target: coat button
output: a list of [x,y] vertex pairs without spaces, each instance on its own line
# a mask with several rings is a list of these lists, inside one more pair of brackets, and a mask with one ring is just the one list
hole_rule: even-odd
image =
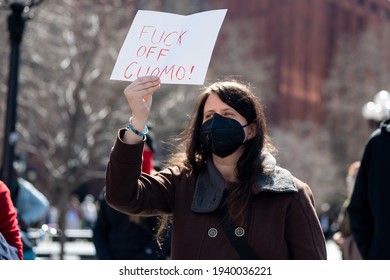
[[214,228],[210,228],[208,231],[209,238],[210,237],[212,237],[213,238],[217,236],[218,232],[218,230]]
[[237,227],[235,230],[235,234],[237,237],[241,237],[245,234],[245,230],[241,227]]

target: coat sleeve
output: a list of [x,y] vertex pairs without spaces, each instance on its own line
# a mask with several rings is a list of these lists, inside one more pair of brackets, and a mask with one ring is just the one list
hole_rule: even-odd
[[144,142],[133,145],[126,144],[121,140],[124,130],[120,130],[115,143],[111,151],[106,171],[106,189],[105,198],[109,205],[115,209],[126,214],[158,215],[171,213],[173,208],[174,194],[174,175],[172,169],[167,169],[153,175],[149,175],[141,172],[142,160],[142,154]]
[[10,192],[8,188],[4,183],[0,181],[0,203],[1,207],[0,216],[0,231],[3,235],[6,240],[9,244],[17,249],[19,259],[23,260],[23,247],[18,226],[17,213],[12,202]]
[[290,252],[291,259],[306,260],[323,260],[327,259],[326,243],[324,236],[315,208],[314,198],[311,190],[308,185],[298,180],[294,180],[298,188],[298,192],[296,198],[291,205],[287,215],[286,230],[286,237]]

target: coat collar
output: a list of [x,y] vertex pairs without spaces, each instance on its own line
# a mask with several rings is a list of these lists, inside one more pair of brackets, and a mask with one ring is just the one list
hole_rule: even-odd
[[[226,183],[222,176],[216,168],[212,161],[208,161],[203,169],[198,176],[196,183],[192,204],[192,211],[199,213],[207,213],[215,211],[221,203],[226,187]],[[270,154],[264,154],[263,166],[265,171],[264,175],[259,173],[256,185],[254,189],[254,194],[266,191],[278,193],[297,192],[297,189],[294,183],[293,177],[290,172],[276,165],[276,159]]]

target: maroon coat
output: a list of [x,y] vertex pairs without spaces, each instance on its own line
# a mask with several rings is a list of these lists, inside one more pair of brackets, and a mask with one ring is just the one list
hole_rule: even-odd
[[[110,205],[118,210],[128,214],[158,214],[167,213],[172,214],[173,219],[172,226],[171,255],[172,259],[239,259],[239,256],[229,242],[220,225],[215,209],[218,205],[202,202],[209,200],[208,188],[218,200],[218,181],[224,183],[220,173],[202,177],[210,182],[203,188],[195,176],[185,169],[177,167],[168,168],[152,176],[141,173],[143,143],[132,145],[125,144],[118,138],[111,152],[106,175],[106,200]],[[313,195],[308,185],[295,178],[286,170],[277,167],[275,173],[286,174],[290,176],[259,179],[261,185],[253,195],[253,200],[250,211],[250,220],[243,225],[245,232],[245,239],[261,259],[273,260],[282,259],[326,259],[327,255],[325,241],[319,221],[315,211]],[[205,195],[205,199],[199,199],[199,195]],[[208,230],[213,229],[214,237]]]

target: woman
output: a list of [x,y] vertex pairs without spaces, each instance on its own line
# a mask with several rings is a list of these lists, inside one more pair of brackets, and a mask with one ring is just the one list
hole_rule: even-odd
[[[243,84],[232,81],[216,83],[207,88],[200,96],[189,125],[183,135],[183,147],[172,160],[172,165],[152,176],[141,173],[142,152],[147,132],[145,127],[152,103],[152,95],[161,87],[158,77],[140,77],[125,89],[124,93],[133,115],[126,129],[119,130],[116,141],[111,153],[106,176],[106,199],[111,206],[125,213],[147,215],[171,214],[172,218],[171,257],[177,259],[326,259],[326,250],[325,241],[315,209],[312,192],[306,184],[291,175],[288,171],[277,166],[271,154],[272,146],[268,138],[265,117],[261,105],[249,88]],[[235,237],[232,244],[229,238],[230,234]],[[241,252],[235,247],[248,248]]]

